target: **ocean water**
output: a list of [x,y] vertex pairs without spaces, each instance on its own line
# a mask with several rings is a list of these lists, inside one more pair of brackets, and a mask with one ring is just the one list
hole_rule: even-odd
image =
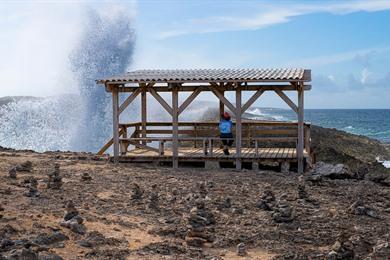
[[[334,128],[354,134],[361,135],[376,139],[384,143],[390,143],[390,109],[305,109],[305,121],[311,122],[313,124],[329,128]],[[286,109],[270,108],[255,108],[248,111],[249,117],[258,119],[273,120],[292,121],[297,120],[296,114],[292,111]]]
[[[317,125],[328,128],[334,128],[348,132],[353,134],[362,135],[375,139],[387,144],[390,144],[390,109],[305,109],[305,121]],[[271,108],[254,108],[247,111],[247,116],[250,118],[261,120],[290,121],[297,121],[297,116],[293,111],[285,109]],[[390,168],[390,158],[386,158],[386,160],[378,160],[378,162],[382,163],[386,168]]]

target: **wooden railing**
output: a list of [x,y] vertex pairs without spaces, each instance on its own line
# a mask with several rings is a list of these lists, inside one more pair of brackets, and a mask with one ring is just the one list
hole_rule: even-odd
[[[166,143],[172,142],[172,122],[147,122],[144,128],[141,122],[132,123],[120,124],[120,129],[119,133],[121,154],[125,154],[128,150],[129,145],[157,152],[161,155],[164,154]],[[242,124],[242,147],[254,147],[257,152],[259,145],[271,144],[278,145],[282,143],[292,143],[296,149],[297,136],[298,132],[296,122],[286,122],[254,121],[244,121]],[[221,145],[221,138],[219,138],[218,122],[179,122],[178,127],[179,141],[183,146],[203,147],[205,154],[212,154],[213,148]],[[310,153],[310,124],[304,123],[304,148],[309,155]],[[114,140],[110,139],[97,154],[103,154],[112,144]],[[158,142],[158,145],[151,146],[148,144]],[[233,122],[233,137],[235,133],[235,126]],[[129,129],[132,129],[132,134],[128,137],[127,133],[130,133]]]

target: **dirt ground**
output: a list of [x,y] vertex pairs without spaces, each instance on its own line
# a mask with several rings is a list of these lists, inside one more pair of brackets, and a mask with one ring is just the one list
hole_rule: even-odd
[[[202,168],[184,168],[174,172],[171,168],[151,165],[115,165],[88,154],[66,153],[37,153],[26,151],[0,151],[0,259],[20,254],[23,250],[45,259],[108,259],[389,259],[390,227],[390,188],[367,180],[344,179],[313,181],[293,173],[286,174],[270,171],[256,171],[245,170],[238,172],[231,169],[215,170],[206,170]],[[84,228],[79,233],[62,224],[70,200],[83,221],[80,225]],[[60,188],[48,187],[48,175],[54,172],[56,163],[59,167]],[[16,170],[16,179],[9,176],[10,169],[27,161],[32,161],[32,168]],[[33,182],[31,178],[37,180],[37,190],[27,193]],[[244,252],[237,254],[237,246]]]

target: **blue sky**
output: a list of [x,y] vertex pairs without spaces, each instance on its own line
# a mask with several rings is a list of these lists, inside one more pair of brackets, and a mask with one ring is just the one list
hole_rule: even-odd
[[[71,91],[74,83],[70,74],[67,70],[67,58],[73,46],[77,43],[83,19],[83,10],[89,6],[105,11],[118,6],[130,13],[133,20],[137,39],[134,59],[128,69],[149,68],[239,68],[302,67],[312,69],[312,89],[306,96],[306,108],[390,108],[390,1],[373,0],[369,1],[250,1],[218,0],[214,1],[170,0],[141,0],[139,1],[110,1],[100,2],[86,1],[80,2],[74,1],[0,2],[0,25],[3,29],[0,38],[0,55],[4,57],[0,63],[0,76],[6,84],[0,87],[0,96],[9,95],[50,95]],[[256,104],[262,106],[286,107],[273,93],[264,96]],[[30,82],[35,77],[42,78],[39,84]],[[202,99],[211,99],[211,96],[203,95]]]

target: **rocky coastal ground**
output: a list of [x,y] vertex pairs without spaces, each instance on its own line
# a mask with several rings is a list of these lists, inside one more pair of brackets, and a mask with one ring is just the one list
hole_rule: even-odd
[[302,176],[292,172],[284,174],[267,170],[254,171],[246,170],[239,172],[230,169],[216,170],[197,168],[183,168],[173,172],[172,168],[149,165],[112,165],[106,158],[84,153],[58,152],[37,153],[30,151],[0,150],[0,259],[387,259],[390,254],[390,172],[375,161],[377,156],[388,156],[388,150],[376,141],[338,131],[313,127],[313,146],[316,152],[317,165]]

